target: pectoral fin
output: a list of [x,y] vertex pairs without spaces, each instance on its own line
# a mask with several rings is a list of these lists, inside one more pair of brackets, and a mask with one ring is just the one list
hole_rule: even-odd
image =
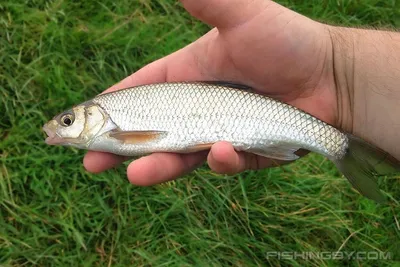
[[110,133],[110,137],[117,139],[127,144],[137,144],[144,143],[156,140],[160,138],[167,133],[163,131],[118,131]]

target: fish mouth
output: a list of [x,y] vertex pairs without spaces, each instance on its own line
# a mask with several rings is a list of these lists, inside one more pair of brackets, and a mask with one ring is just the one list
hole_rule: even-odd
[[65,143],[65,141],[62,137],[58,136],[55,132],[51,130],[47,124],[45,124],[42,129],[46,133],[47,137],[45,140],[46,144],[51,145],[57,145]]

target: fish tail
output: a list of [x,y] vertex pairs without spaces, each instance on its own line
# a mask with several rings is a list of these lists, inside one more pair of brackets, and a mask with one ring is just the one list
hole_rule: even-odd
[[349,141],[346,153],[341,159],[335,162],[338,168],[354,187],[356,189],[363,195],[370,199],[374,200],[379,203],[386,203],[386,198],[379,189],[377,176],[387,175],[400,172],[400,162],[384,151],[352,135],[348,134],[347,136]]

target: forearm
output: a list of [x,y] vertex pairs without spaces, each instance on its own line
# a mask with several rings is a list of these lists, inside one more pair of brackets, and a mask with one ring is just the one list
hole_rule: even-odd
[[374,144],[400,159],[400,33],[394,32],[332,27],[331,33],[333,48],[333,63],[334,75],[338,97],[338,114],[337,123],[341,128]]

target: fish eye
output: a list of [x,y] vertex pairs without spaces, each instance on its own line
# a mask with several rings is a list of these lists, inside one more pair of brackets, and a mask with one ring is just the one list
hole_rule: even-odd
[[66,114],[61,117],[61,124],[66,127],[71,126],[73,124],[74,118],[72,114]]

